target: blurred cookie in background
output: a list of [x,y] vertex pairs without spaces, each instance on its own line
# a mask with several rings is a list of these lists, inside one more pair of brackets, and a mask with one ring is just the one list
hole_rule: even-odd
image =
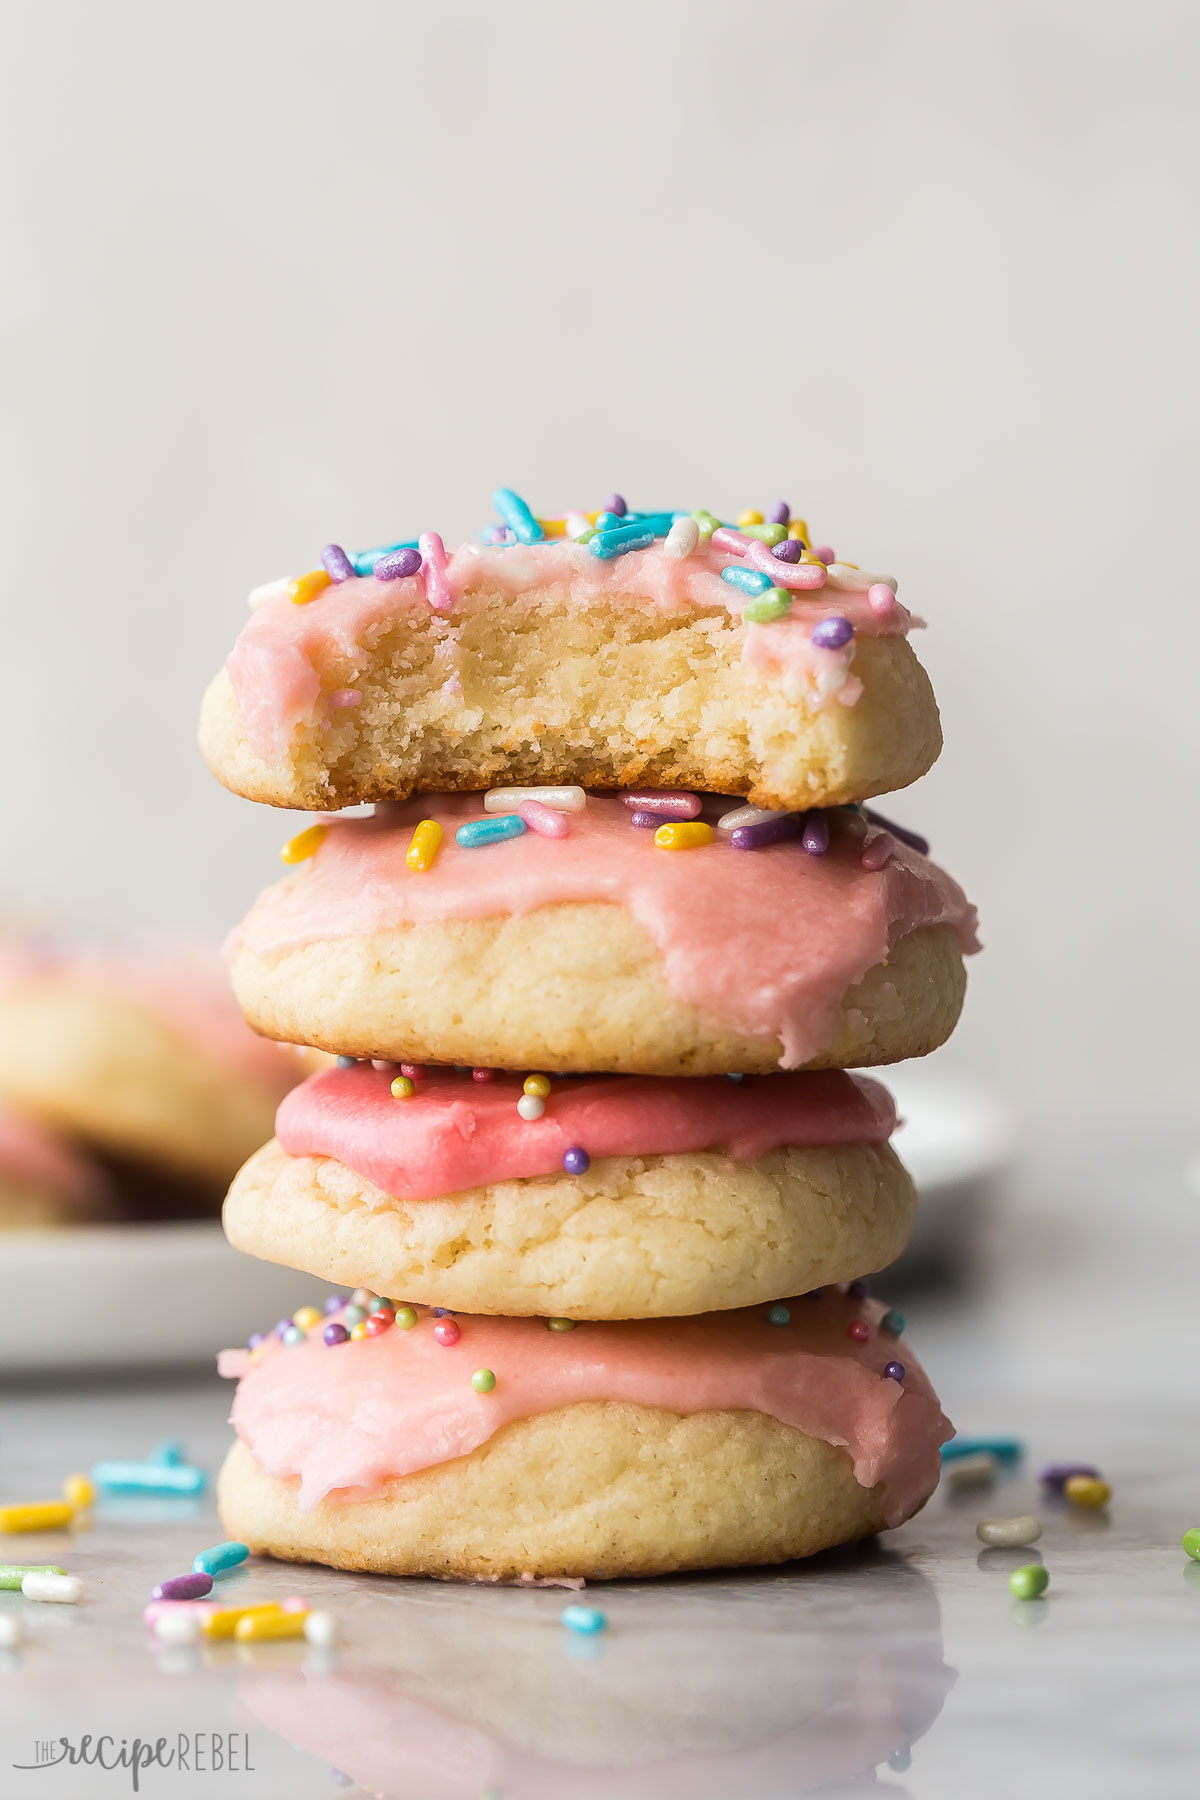
[[23,1118],[0,1105],[0,1229],[42,1229],[74,1224],[94,1224],[112,1216],[117,1199],[111,1183],[101,1168],[78,1151],[63,1137],[30,1119]]

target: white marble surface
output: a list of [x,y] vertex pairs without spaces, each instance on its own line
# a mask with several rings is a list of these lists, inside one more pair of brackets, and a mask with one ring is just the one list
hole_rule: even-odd
[[[9,1765],[35,1762],[38,1740],[228,1733],[247,1738],[252,1772],[145,1772],[140,1792],[306,1799],[338,1793],[331,1769],[396,1800],[783,1800],[802,1793],[884,1792],[917,1800],[1011,1800],[1011,1796],[1180,1797],[1200,1792],[1200,1567],[1185,1560],[1178,1539],[1200,1516],[1200,1422],[1191,1392],[1196,1340],[1186,1285],[1199,1231],[1174,1207],[1188,1148],[1156,1136],[1155,1157],[1097,1142],[1090,1161],[1068,1147],[1041,1160],[995,1228],[982,1290],[949,1306],[909,1304],[914,1339],[962,1432],[1012,1430],[1028,1443],[1025,1468],[987,1496],[937,1495],[919,1518],[873,1547],[778,1570],[595,1588],[611,1627],[602,1640],[580,1644],[559,1625],[564,1593],[378,1580],[268,1564],[226,1577],[227,1591],[279,1598],[298,1591],[336,1612],[345,1646],[331,1657],[295,1644],[188,1652],[156,1650],[139,1617],[150,1587],[221,1535],[208,1503],[124,1503],[101,1509],[78,1536],[19,1540],[20,1561],[59,1561],[88,1580],[80,1608],[37,1608],[0,1593],[0,1608],[25,1612],[27,1645],[0,1657],[0,1794],[120,1796],[131,1791],[126,1772]],[[102,1455],[141,1455],[164,1434],[182,1434],[194,1459],[215,1470],[226,1439],[227,1391],[208,1378],[129,1387],[7,1389],[0,1398],[0,1461],[5,1499],[49,1494],[67,1471]],[[1041,1514],[1051,1586],[1045,1601],[1014,1603],[1005,1582],[1014,1554],[983,1551],[974,1534],[979,1517],[1030,1511]],[[1063,1456],[1098,1461],[1115,1487],[1107,1516],[1045,1505],[1034,1478],[1041,1461]]]

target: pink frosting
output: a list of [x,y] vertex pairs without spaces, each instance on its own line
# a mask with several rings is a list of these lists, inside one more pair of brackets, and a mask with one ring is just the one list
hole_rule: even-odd
[[67,1142],[42,1126],[0,1108],[0,1180],[6,1179],[62,1196],[84,1207],[105,1198],[106,1185],[99,1171],[72,1150]]
[[[353,671],[361,670],[377,637],[397,620],[428,616],[430,608],[421,574],[387,583],[365,576],[330,585],[307,605],[294,605],[283,588],[259,605],[243,628],[226,664],[250,745],[260,757],[282,756],[293,730],[321,716],[324,676],[332,688],[345,686],[347,662]],[[514,595],[545,587],[567,590],[580,607],[617,596],[629,597],[660,613],[678,615],[698,611],[741,613],[748,596],[719,578],[721,569],[742,559],[704,545],[685,559],[667,555],[661,545],[605,562],[595,557],[584,546],[559,538],[539,545],[490,548],[468,543],[455,550],[445,569],[452,607],[446,627],[453,635],[455,614],[469,612],[472,595],[488,590]],[[916,622],[900,604],[883,617],[871,608],[865,595],[825,587],[793,596],[793,611],[781,625],[745,626],[746,650],[759,661],[758,641],[774,638],[774,659],[758,662],[765,671],[789,662],[806,669],[813,657],[807,640],[813,624],[829,615],[849,617],[857,636],[903,635]],[[829,653],[815,653],[818,665],[830,661]]]
[[485,1086],[447,1070],[431,1069],[417,1080],[415,1095],[398,1102],[390,1093],[391,1074],[362,1063],[353,1068],[322,1070],[285,1097],[276,1116],[276,1136],[290,1154],[333,1157],[390,1194],[409,1200],[434,1198],[492,1182],[562,1172],[564,1151],[577,1145],[592,1157],[655,1155],[722,1147],[736,1160],[751,1160],[781,1146],[885,1142],[896,1124],[892,1098],[879,1083],[837,1072],[782,1075],[744,1080],[595,1077],[555,1081],[543,1117],[527,1122],[516,1111],[522,1089],[520,1076],[498,1076]]
[[[438,795],[402,802],[375,817],[332,823],[316,855],[260,896],[230,943],[263,957],[304,944],[418,923],[530,913],[555,903],[599,901],[625,905],[658,947],[672,993],[740,1035],[782,1042],[784,1068],[803,1064],[833,1040],[845,992],[886,958],[890,946],[916,928],[947,924],[957,931],[964,953],[977,949],[975,912],[958,886],[936,865],[902,844],[881,870],[863,869],[861,843],[837,837],[826,856],[809,856],[796,839],[753,851],[735,851],[718,831],[714,844],[686,852],[661,851],[650,832],[634,829],[620,800],[591,796],[584,812],[571,815],[571,836],[558,841],[535,834],[467,850],[453,839],[456,825],[483,812],[476,795]],[[404,859],[414,826],[423,817],[437,818],[446,837],[432,870],[409,871]],[[734,803],[705,801],[706,817],[715,818]]]
[[[771,1326],[764,1307],[676,1320],[578,1324],[571,1333],[551,1332],[543,1321],[456,1315],[462,1336],[452,1348],[437,1343],[429,1310],[421,1307],[418,1326],[329,1347],[316,1326],[302,1345],[286,1346],[274,1336],[257,1352],[225,1351],[219,1360],[221,1374],[240,1376],[231,1422],[261,1468],[273,1477],[299,1479],[299,1506],[307,1512],[333,1492],[348,1501],[370,1498],[388,1481],[469,1454],[505,1425],[578,1402],[621,1401],[686,1414],[719,1409],[756,1411],[850,1452],[857,1481],[867,1488],[883,1482],[887,1523],[899,1523],[937,1485],[940,1446],[952,1433],[924,1372],[894,1337],[878,1330],[883,1307],[830,1290],[820,1299],[794,1300],[787,1326]],[[494,1391],[479,1395],[469,1378],[480,1367],[496,1376]],[[865,1317],[873,1327],[862,1345],[846,1336],[848,1325]],[[884,1366],[899,1355],[907,1369],[902,1384],[883,1376]]]

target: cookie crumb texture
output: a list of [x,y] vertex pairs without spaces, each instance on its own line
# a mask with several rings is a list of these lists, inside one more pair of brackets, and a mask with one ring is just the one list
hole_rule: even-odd
[[[318,668],[323,693],[317,719],[297,726],[279,760],[266,760],[252,750],[229,675],[222,670],[205,695],[199,741],[211,769],[227,787],[248,798],[279,806],[321,810],[435,790],[476,791],[498,784],[576,783],[593,788],[657,785],[743,795],[759,806],[798,809],[843,804],[905,787],[929,770],[941,749],[940,721],[928,678],[904,636],[860,639],[850,669],[863,691],[853,706],[832,698],[816,709],[786,676],[764,676],[742,658],[745,626],[729,612],[656,613],[632,595],[580,606],[565,589],[552,586],[512,595],[486,589],[473,591],[450,617],[430,613],[377,628],[355,655],[329,654]],[[331,708],[327,696],[352,686],[362,697],[352,710]]]

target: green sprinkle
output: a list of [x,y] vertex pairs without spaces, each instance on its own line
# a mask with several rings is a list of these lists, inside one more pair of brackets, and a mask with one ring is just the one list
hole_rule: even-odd
[[415,1310],[410,1306],[404,1305],[396,1309],[394,1322],[396,1326],[403,1330],[412,1329],[418,1322],[418,1316]]
[[1042,1563],[1025,1564],[1012,1571],[1009,1578],[1010,1591],[1018,1600],[1029,1600],[1040,1596],[1048,1587],[1050,1579],[1049,1572]]
[[496,1387],[496,1376],[490,1369],[479,1369],[472,1374],[471,1383],[475,1391],[481,1394],[489,1393]]
[[711,539],[713,532],[721,527],[721,521],[705,509],[698,509],[691,514],[699,527],[700,537],[704,540]]
[[746,622],[757,624],[766,624],[782,618],[790,611],[792,603],[791,595],[784,589],[777,587],[769,587],[760,595],[749,600],[743,610],[743,617]]
[[[1182,1547],[1188,1556],[1194,1560],[1200,1561],[1200,1529],[1192,1528],[1185,1532],[1182,1539]],[[0,1585],[4,1585],[1,1580]]]
[[12,1565],[0,1564],[0,1590],[19,1590],[25,1575],[30,1573],[62,1576],[67,1572],[60,1567],[53,1565]]
[[564,1318],[548,1318],[547,1323],[548,1329],[555,1332],[564,1332],[574,1330],[576,1321]]
[[767,1322],[774,1326],[786,1326],[790,1321],[790,1310],[786,1305],[776,1304],[768,1308],[767,1315]]
[[785,525],[777,523],[763,523],[739,527],[743,535],[757,539],[772,547],[781,542],[787,537],[788,531]]
[[898,1336],[904,1332],[906,1325],[905,1315],[897,1309],[890,1309],[883,1316],[880,1322],[880,1328],[887,1333]]

